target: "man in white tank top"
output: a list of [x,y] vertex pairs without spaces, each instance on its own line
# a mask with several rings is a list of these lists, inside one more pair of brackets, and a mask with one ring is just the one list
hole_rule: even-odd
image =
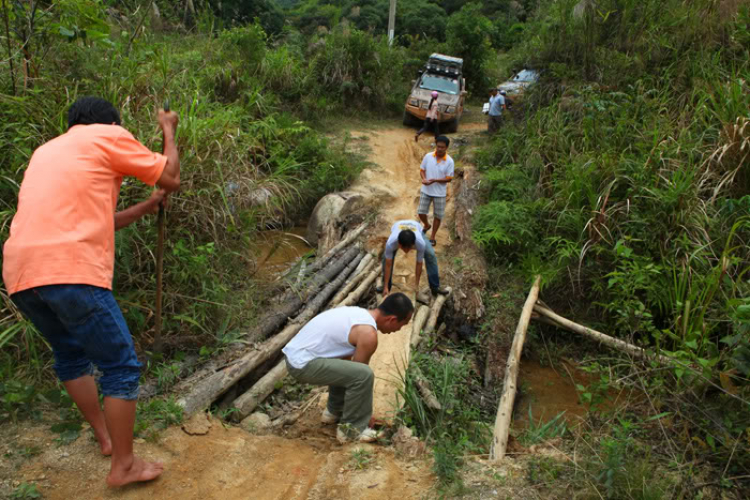
[[378,344],[377,331],[387,334],[398,331],[411,320],[414,308],[408,297],[401,293],[390,294],[376,309],[369,310],[357,307],[340,307],[323,312],[307,323],[282,351],[286,357],[287,370],[298,381],[308,384],[329,386],[329,399],[321,420],[325,423],[338,423],[337,438],[341,443],[353,438],[362,442],[372,442],[378,438],[378,433],[368,426],[372,417],[374,374],[368,363]]

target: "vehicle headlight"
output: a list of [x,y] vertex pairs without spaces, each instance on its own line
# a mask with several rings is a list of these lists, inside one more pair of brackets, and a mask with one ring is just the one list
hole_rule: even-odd
[[456,107],[454,106],[448,106],[445,111],[446,113],[451,114],[455,113],[456,109]]
[[416,98],[410,98],[408,102],[408,103],[410,106],[419,107],[419,100]]

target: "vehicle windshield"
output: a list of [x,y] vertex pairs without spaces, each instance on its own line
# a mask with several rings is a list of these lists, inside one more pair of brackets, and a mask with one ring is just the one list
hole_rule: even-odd
[[458,81],[429,75],[424,75],[421,80],[420,85],[420,89],[433,90],[445,93],[455,95],[459,93],[459,86]]
[[538,78],[538,73],[533,70],[524,69],[517,74],[513,79],[513,81],[530,82],[535,82]]

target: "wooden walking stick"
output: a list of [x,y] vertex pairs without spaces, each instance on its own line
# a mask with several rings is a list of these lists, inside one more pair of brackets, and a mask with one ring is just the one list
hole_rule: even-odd
[[[165,232],[165,218],[164,199],[160,203],[157,218],[157,226],[158,230],[156,260],[156,300],[155,323],[155,329],[153,351],[157,353],[161,352],[163,347],[162,336],[162,285],[164,244]],[[164,102],[164,112],[170,112],[169,99]],[[163,135],[163,153],[166,141]]]

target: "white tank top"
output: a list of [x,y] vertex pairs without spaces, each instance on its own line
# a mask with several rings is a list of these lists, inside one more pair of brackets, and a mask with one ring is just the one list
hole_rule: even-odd
[[339,358],[351,356],[356,348],[348,342],[349,335],[351,328],[357,325],[369,325],[378,330],[374,319],[367,309],[356,307],[339,307],[321,313],[305,325],[300,331],[282,350],[291,366],[298,369],[304,368],[311,360],[318,358]]

